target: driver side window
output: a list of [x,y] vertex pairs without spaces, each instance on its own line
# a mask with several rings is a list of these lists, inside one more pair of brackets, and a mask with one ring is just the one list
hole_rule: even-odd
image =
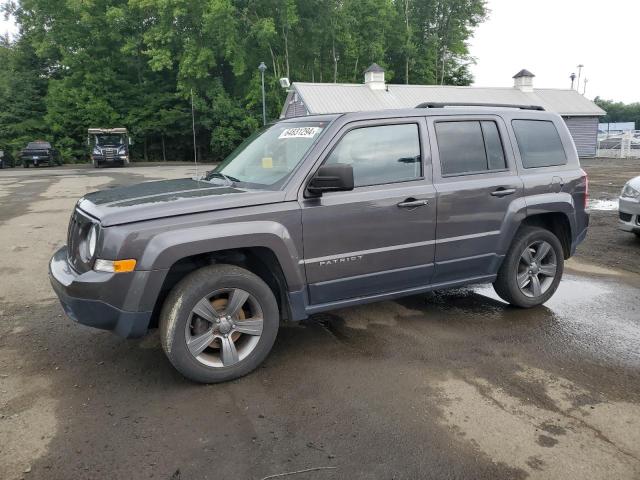
[[419,129],[417,124],[400,124],[357,128],[348,132],[339,142],[329,156],[325,163],[330,164],[342,163],[352,165],[354,174],[354,182],[356,187],[384,184],[414,180],[422,177],[422,167],[419,137]]

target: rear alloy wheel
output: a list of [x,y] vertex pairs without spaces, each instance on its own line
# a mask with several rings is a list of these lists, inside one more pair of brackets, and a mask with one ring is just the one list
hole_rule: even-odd
[[279,324],[279,313],[275,296],[267,284],[253,273],[239,267],[228,265],[215,265],[197,270],[179,282],[166,299],[161,315],[160,324],[162,345],[167,356],[176,369],[188,378],[201,383],[216,383],[240,377],[255,369],[267,356],[275,340]]
[[557,261],[555,253],[549,243],[543,240],[532,243],[525,248],[521,255],[518,267],[518,272],[517,279],[518,285],[523,294],[531,298],[537,298],[544,294],[551,286],[556,275],[557,269]]
[[520,229],[513,241],[494,282],[494,288],[500,297],[512,305],[524,308],[530,308],[544,303],[554,294],[562,277],[564,262],[563,250],[559,240],[553,233],[543,228],[526,226]]

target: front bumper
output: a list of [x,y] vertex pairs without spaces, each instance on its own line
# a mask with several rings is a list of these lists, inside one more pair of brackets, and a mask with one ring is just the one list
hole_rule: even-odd
[[21,159],[23,164],[31,164],[35,166],[40,165],[47,164],[45,165],[50,165],[54,162],[53,161],[50,157],[43,156],[41,157],[36,158],[30,157],[22,157]]
[[124,163],[128,162],[128,156],[126,155],[105,156],[103,155],[92,155],[92,160],[99,163]]
[[128,304],[135,304],[141,305],[138,298],[143,286],[148,284],[148,275],[152,272],[110,273],[90,271],[79,274],[69,265],[67,257],[67,246],[58,250],[50,260],[49,275],[52,286],[60,301],[66,314],[75,322],[96,328],[110,330],[123,337],[132,338],[143,336],[146,332],[152,315],[153,308],[141,311],[127,309]]
[[640,199],[632,199],[625,197],[619,197],[619,217],[618,228],[624,231],[640,233]]

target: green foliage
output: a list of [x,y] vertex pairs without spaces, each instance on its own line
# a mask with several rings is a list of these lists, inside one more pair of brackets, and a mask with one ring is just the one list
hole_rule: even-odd
[[0,145],[16,151],[35,138],[49,139],[62,151],[66,161],[88,160],[85,143],[87,128],[125,126],[131,131],[134,140],[133,159],[192,159],[191,93],[195,104],[199,159],[216,161],[230,152],[242,139],[261,125],[261,82],[257,66],[262,60],[268,65],[265,82],[269,118],[278,118],[285,95],[277,80],[285,76],[294,81],[334,82],[362,82],[362,71],[374,61],[386,68],[389,82],[468,85],[471,80],[467,42],[475,27],[486,17],[485,0],[20,0],[5,7],[17,20],[21,30],[17,40],[0,42],[0,94]]
[[627,122],[635,122],[635,128],[640,130],[640,103],[625,104],[621,102],[617,102],[610,100],[606,100],[596,97],[593,101],[606,112],[605,116],[601,117],[600,122],[604,123]]

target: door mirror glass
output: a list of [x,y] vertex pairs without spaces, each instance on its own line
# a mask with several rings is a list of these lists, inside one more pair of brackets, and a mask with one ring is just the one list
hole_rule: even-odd
[[354,182],[353,169],[351,165],[335,163],[337,164],[325,165],[321,166],[308,184],[307,191],[314,195],[320,195],[324,192],[341,191],[349,191],[354,189]]

